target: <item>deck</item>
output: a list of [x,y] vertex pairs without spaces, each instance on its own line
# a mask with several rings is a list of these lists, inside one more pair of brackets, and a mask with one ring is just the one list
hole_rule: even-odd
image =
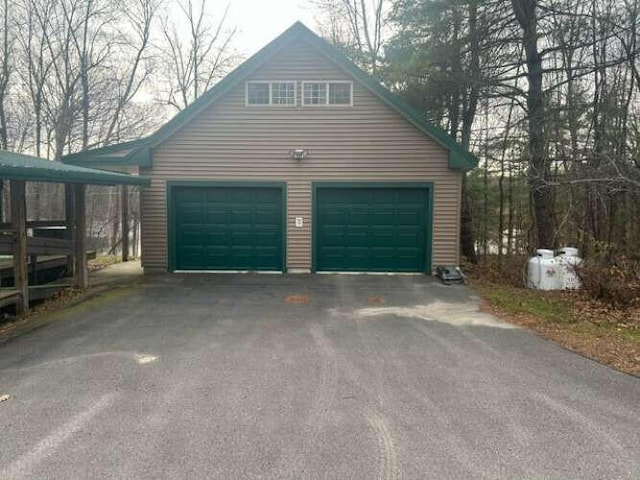
[[[30,301],[44,300],[52,296],[61,290],[70,287],[72,283],[59,281],[63,276],[69,258],[64,255],[42,255],[36,257],[32,256],[28,257],[29,291],[29,297]],[[13,260],[11,256],[3,256],[0,260],[0,309],[14,304],[20,300],[20,291],[14,288]],[[88,251],[87,261],[96,257],[95,251]]]

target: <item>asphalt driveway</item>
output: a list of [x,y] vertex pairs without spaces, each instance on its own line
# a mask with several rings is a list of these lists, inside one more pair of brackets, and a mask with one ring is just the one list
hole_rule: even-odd
[[533,335],[477,313],[473,294],[467,287],[446,287],[422,276],[384,276],[177,275],[156,277],[144,284],[108,294],[60,314],[49,325],[0,345],[0,393],[12,396],[0,405],[0,478],[286,478],[293,479],[598,478],[640,478],[640,379],[624,375],[564,350]]

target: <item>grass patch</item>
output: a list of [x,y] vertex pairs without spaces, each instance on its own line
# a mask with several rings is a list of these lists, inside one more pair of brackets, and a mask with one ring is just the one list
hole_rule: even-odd
[[476,288],[483,296],[488,301],[496,307],[506,312],[513,314],[524,314],[535,315],[548,322],[563,324],[568,324],[575,323],[577,319],[573,308],[556,292],[541,292],[508,286],[492,284],[480,287],[476,285]]
[[617,309],[606,304],[589,299],[587,295],[581,292],[542,292],[506,284],[495,283],[476,276],[472,281],[472,285],[484,300],[484,308],[501,319],[531,330],[568,348],[619,370],[640,376],[640,309]]

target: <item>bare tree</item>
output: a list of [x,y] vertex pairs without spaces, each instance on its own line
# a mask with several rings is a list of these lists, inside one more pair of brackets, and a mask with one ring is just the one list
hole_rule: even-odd
[[10,13],[8,0],[3,0],[0,6],[0,15],[2,19],[0,34],[0,149],[8,149],[8,128],[7,107],[10,84],[10,79],[14,69],[14,61],[13,54],[15,39],[14,27],[13,22],[15,20]]
[[193,0],[178,0],[178,5],[188,32],[188,41],[184,41],[177,22],[166,19],[163,26],[164,47],[162,53],[166,70],[167,90],[166,103],[181,111],[220,79],[237,60],[231,48],[231,42],[236,32],[236,28],[228,29],[226,25],[228,6],[216,24],[209,19],[206,12],[207,0],[202,0],[195,6]]
[[27,0],[24,6],[25,15],[22,21],[23,25],[19,39],[21,49],[20,53],[23,61],[23,65],[19,72],[23,83],[27,87],[33,119],[33,146],[36,156],[42,155],[45,91],[55,59],[50,56],[47,47],[46,40],[49,24],[39,22],[40,16],[32,12],[37,11],[42,12],[42,18],[48,18],[51,14],[53,3],[47,0]]
[[382,52],[385,40],[386,18],[391,2],[387,0],[313,0],[314,5],[321,15],[318,21],[322,35],[333,43],[347,51],[354,61],[374,76],[378,76],[382,58]]
[[119,33],[122,38],[122,44],[127,48],[133,50],[132,61],[127,65],[115,70],[118,80],[117,99],[116,104],[103,140],[103,144],[110,144],[113,139],[120,140],[118,128],[126,109],[147,82],[152,72],[151,60],[148,56],[153,25],[156,13],[160,6],[162,0],[144,0],[124,1],[120,0],[119,6],[127,21]]

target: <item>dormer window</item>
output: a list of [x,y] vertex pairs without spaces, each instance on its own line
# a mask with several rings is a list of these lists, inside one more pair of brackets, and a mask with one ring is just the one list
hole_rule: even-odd
[[327,83],[313,82],[308,83],[304,82],[303,85],[303,105],[323,105],[327,103]]
[[302,82],[302,98],[304,106],[323,105],[327,105],[352,106],[352,94],[353,86],[352,82],[346,81],[330,81],[320,82],[312,81],[312,82]]
[[267,106],[271,105],[282,106],[296,106],[296,82],[288,81],[253,81],[246,84],[246,105]]

